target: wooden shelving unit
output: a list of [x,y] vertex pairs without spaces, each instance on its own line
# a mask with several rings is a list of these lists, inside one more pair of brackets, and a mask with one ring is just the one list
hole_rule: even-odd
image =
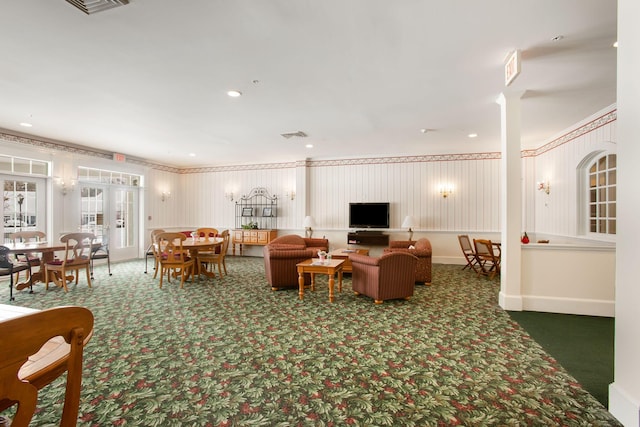
[[278,200],[276,195],[272,196],[266,188],[262,187],[255,187],[247,195],[243,195],[236,203],[235,210],[235,227],[232,238],[232,251],[234,256],[236,253],[236,245],[239,245],[240,255],[242,255],[243,249],[243,245],[266,245],[277,236],[277,228]]

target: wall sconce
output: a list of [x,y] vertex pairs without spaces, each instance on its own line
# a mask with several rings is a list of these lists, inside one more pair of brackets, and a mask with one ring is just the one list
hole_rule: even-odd
[[409,234],[409,240],[412,241],[413,239],[412,240],[413,233],[412,228],[415,224],[415,221],[413,217],[409,215],[405,217],[403,222],[401,226],[403,228],[408,228]]
[[303,221],[303,227],[305,227],[305,237],[311,238],[313,233],[312,227],[316,226],[315,219],[311,216],[306,216]]
[[543,191],[548,195],[550,192],[550,185],[549,181],[543,182],[538,182],[537,187],[537,188],[539,191]]
[[226,198],[230,201],[232,202],[234,200],[234,196],[233,192],[227,192],[229,193],[225,193],[225,198]]
[[163,191],[161,195],[161,201],[163,202],[167,199],[171,197],[171,192],[167,191]]
[[452,194],[453,194],[453,187],[449,185],[441,185],[439,189],[439,191],[442,197],[445,198],[446,198]]
[[58,184],[60,188],[60,190],[63,196],[65,196],[68,192],[73,191],[74,191],[75,187],[76,181],[75,179],[71,179],[65,180],[61,178],[56,178]]

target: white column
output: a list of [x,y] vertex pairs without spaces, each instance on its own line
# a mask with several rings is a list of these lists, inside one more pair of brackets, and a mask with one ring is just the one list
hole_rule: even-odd
[[617,120],[618,143],[617,156],[618,165],[617,172],[618,181],[616,267],[614,383],[609,387],[609,411],[627,427],[640,427],[640,334],[637,329],[640,324],[640,286],[638,282],[638,240],[640,236],[640,196],[636,187],[640,179],[640,169],[638,165],[640,158],[640,84],[637,79],[640,74],[640,28],[637,24],[640,13],[640,2],[636,0],[618,0],[618,28],[617,105],[618,109]]
[[502,92],[497,101],[501,107],[501,176],[502,190],[500,206],[501,220],[501,288],[499,295],[499,305],[506,310],[522,311],[521,282],[521,251],[520,234],[522,230],[522,172],[521,149],[521,97],[524,92]]
[[294,213],[296,216],[294,223],[297,228],[303,229],[302,223],[306,215],[313,215],[310,211],[310,204],[309,189],[310,183],[309,174],[308,159],[296,161],[296,182],[295,184],[296,198],[295,202],[296,206]]

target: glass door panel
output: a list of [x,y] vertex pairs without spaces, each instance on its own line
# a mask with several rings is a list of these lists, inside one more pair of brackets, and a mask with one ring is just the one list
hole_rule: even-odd
[[0,175],[0,182],[2,182],[3,192],[3,220],[0,226],[2,228],[3,242],[11,242],[11,234],[20,231],[41,231],[46,232],[45,207],[45,180],[37,178],[17,178],[13,176],[4,176]]
[[131,189],[112,186],[86,183],[81,185],[81,230],[94,233],[98,239],[108,238],[111,259],[115,260],[135,258],[137,254],[137,199],[138,189]]

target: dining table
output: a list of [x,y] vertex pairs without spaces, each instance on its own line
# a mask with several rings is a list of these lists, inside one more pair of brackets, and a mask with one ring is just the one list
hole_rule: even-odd
[[198,275],[203,274],[214,277],[216,274],[205,271],[201,271],[199,263],[197,261],[198,253],[202,251],[215,251],[215,249],[222,246],[224,239],[219,237],[188,237],[182,241],[182,248],[189,251],[189,256],[194,260],[196,272]]
[[[2,245],[8,248],[10,253],[15,254],[40,253],[42,257],[40,262],[41,266],[40,270],[32,272],[33,278],[33,282],[43,281],[43,266],[47,263],[53,261],[55,256],[55,251],[62,251],[66,249],[66,245],[60,242],[41,241],[39,242],[27,242],[5,243]],[[15,286],[18,291],[29,286],[28,281],[26,282],[17,283]]]

